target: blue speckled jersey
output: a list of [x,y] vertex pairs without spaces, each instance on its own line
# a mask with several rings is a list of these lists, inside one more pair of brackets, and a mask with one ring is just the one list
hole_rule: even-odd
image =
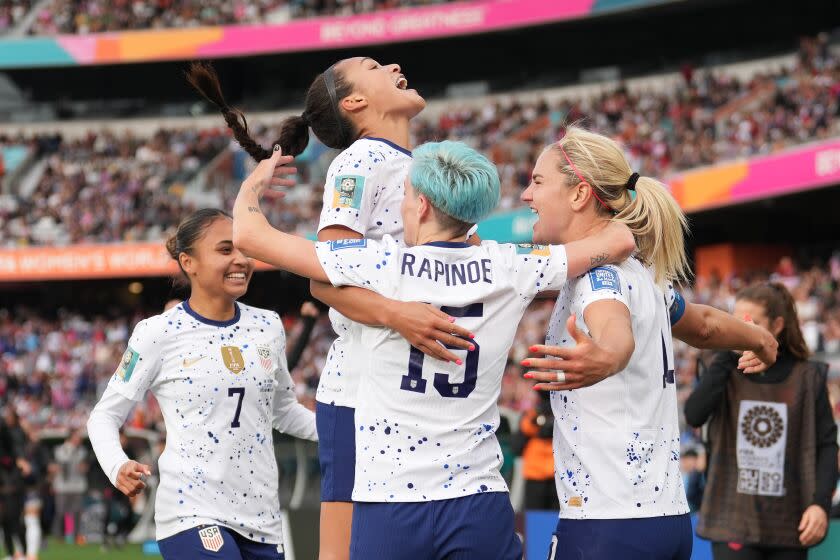
[[[379,240],[386,234],[402,241],[403,228],[400,209],[404,193],[404,183],[412,158],[406,150],[385,140],[362,137],[336,157],[331,164],[326,179],[323,204],[318,230],[333,226],[344,226],[369,239]],[[337,337],[330,349],[319,381],[317,400],[327,404],[354,407],[358,381],[359,361],[365,351],[358,345],[359,325],[331,308],[330,318]]]
[[656,285],[652,272],[636,259],[629,259],[620,265],[598,267],[566,285],[557,298],[545,344],[567,347],[575,345],[565,328],[568,317],[574,312],[579,329],[588,333],[583,314],[589,304],[602,300],[613,300],[623,303],[630,310],[635,347],[627,368],[595,385],[577,390],[552,393],[551,400],[555,420],[554,437],[555,474],[562,517],[574,519],[621,519],[683,514],[689,512],[680,471],[680,442],[669,309],[677,294],[670,285],[664,292]]
[[167,428],[165,450],[159,459],[160,485],[157,491],[155,509],[156,536],[159,540],[196,526],[206,524],[223,525],[254,541],[278,544],[283,543],[278,490],[278,474],[272,442],[272,426],[282,429],[288,418],[279,417],[286,409],[301,415],[297,435],[314,437],[314,417],[296,404],[285,360],[285,336],[281,320],[275,312],[238,304],[235,318],[226,322],[209,321],[196,314],[186,301],[164,313],[141,321],[134,330],[120,365],[108,385],[128,399],[139,401],[148,389],[158,399]]
[[426,357],[395,332],[386,328],[361,327],[361,344],[365,351],[355,416],[357,457],[353,501],[376,502],[411,502],[450,499],[482,492],[507,492],[506,484],[499,472],[503,457],[494,432],[499,426],[498,398],[507,357],[519,322],[527,306],[539,291],[560,289],[566,281],[567,269],[565,247],[521,247],[485,242],[479,247],[458,243],[428,244],[405,249],[387,235],[381,242],[360,240],[319,243],[316,248],[323,267],[334,285],[352,285],[370,289],[392,299],[424,301],[442,308],[475,334],[475,351],[464,353],[462,366]]

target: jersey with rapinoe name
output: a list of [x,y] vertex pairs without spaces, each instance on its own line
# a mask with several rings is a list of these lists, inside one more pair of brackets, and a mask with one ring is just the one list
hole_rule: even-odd
[[442,309],[475,334],[473,351],[455,350],[462,358],[462,366],[427,357],[395,332],[387,328],[362,327],[360,339],[366,361],[360,380],[355,416],[356,432],[356,465],[353,501],[376,502],[411,502],[450,499],[483,492],[504,492],[508,489],[499,471],[503,458],[495,433],[499,425],[498,399],[504,370],[517,327],[526,308],[539,291],[560,289],[567,279],[566,247],[515,246],[486,242],[477,247],[461,243],[434,243],[407,248],[386,237],[381,241],[349,240],[318,244],[318,256],[333,285],[352,285],[370,289],[395,300],[425,301]]
[[551,402],[555,420],[554,438],[555,476],[562,518],[581,519],[621,519],[683,514],[689,511],[680,473],[680,443],[671,330],[672,309],[682,301],[670,285],[665,291],[656,285],[652,271],[634,257],[619,265],[598,267],[565,286],[559,296],[550,322],[546,344],[567,347],[576,345],[565,327],[570,314],[575,313],[578,328],[589,333],[583,316],[588,305],[601,300],[615,300],[625,305],[630,312],[635,348],[626,369],[592,386],[576,390],[551,393]]
[[238,304],[235,318],[226,322],[211,321],[197,314],[184,302],[162,314],[143,320],[135,327],[120,365],[108,384],[122,396],[138,402],[149,389],[159,402],[167,429],[165,449],[159,459],[160,485],[156,493],[155,514],[156,536],[159,540],[200,525],[223,525],[254,541],[282,544],[282,532],[277,469],[272,440],[273,402],[278,383],[288,376],[285,357],[285,334],[279,316],[273,312]]
[[[318,231],[330,226],[344,226],[369,239],[381,239],[385,234],[401,241],[403,230],[400,208],[404,193],[404,183],[412,160],[410,152],[384,139],[361,138],[336,157],[329,167]],[[364,350],[358,345],[359,325],[331,308],[329,314],[337,337],[330,348],[318,385],[317,400],[324,403],[350,407],[355,406],[360,361],[364,358]]]

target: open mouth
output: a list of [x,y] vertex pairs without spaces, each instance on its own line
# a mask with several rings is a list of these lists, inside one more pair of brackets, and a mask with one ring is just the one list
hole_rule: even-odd
[[240,281],[244,281],[247,277],[245,273],[243,272],[232,272],[234,273],[230,273],[226,274],[224,278],[227,280]]
[[408,86],[408,82],[404,75],[400,75],[397,79],[395,84],[397,88],[402,90],[406,90]]

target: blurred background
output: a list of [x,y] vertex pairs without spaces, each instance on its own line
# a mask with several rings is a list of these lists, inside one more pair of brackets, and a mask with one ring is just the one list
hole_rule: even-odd
[[[301,113],[305,91],[314,76],[342,57],[362,55],[399,66],[429,105],[414,122],[413,143],[456,138],[488,153],[500,169],[504,192],[498,212],[479,226],[482,238],[519,242],[529,241],[532,215],[518,200],[538,154],[574,121],[623,142],[636,172],[661,178],[690,217],[694,283],[681,287],[688,300],[730,310],[737,290],[756,280],[782,281],[794,295],[806,340],[818,359],[830,362],[829,394],[836,421],[840,421],[840,10],[837,0],[499,0],[446,2],[433,0],[0,0],[0,407],[32,462],[28,491],[41,499],[40,522],[49,539],[41,558],[143,558],[143,543],[153,538],[153,489],[131,502],[116,497],[79,431],[116,366],[135,322],[161,312],[167,299],[185,297],[170,281],[175,270],[161,243],[188,211],[205,206],[229,207],[252,163],[232,140],[220,116],[188,87],[182,75],[190,60],[213,60],[229,102],[243,110],[264,145],[271,143],[284,116]],[[538,482],[551,476],[541,457],[551,436],[550,412],[520,374],[528,346],[543,340],[553,302],[535,302],[521,323],[502,387],[504,467],[529,553],[526,511],[550,508],[525,491],[527,480]],[[283,501],[289,514],[290,559],[315,557],[319,487],[316,447],[275,434]],[[267,203],[269,221],[308,236],[315,233],[326,170],[335,153],[313,139],[298,160],[298,184],[284,201]],[[299,310],[308,297],[308,281],[273,270],[256,274],[244,301],[282,314],[291,346],[305,328]],[[293,375],[301,401],[312,407],[319,374],[334,333],[322,308]],[[159,409],[152,398],[134,411],[124,432],[130,455],[154,463],[166,436]],[[683,429],[683,468],[692,504],[699,504],[706,453],[699,431]],[[697,381],[699,353],[678,344],[676,379],[683,402]],[[840,558],[840,525],[830,537],[811,557]],[[84,495],[76,511],[56,511],[56,497],[69,491]]]

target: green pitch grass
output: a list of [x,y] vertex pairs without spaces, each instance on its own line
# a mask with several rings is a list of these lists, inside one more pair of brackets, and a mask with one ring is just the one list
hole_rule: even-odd
[[120,549],[114,548],[104,550],[98,545],[72,545],[51,541],[40,556],[40,560],[149,560],[160,559],[160,556],[147,556],[142,553],[142,549],[140,545],[126,545]]

